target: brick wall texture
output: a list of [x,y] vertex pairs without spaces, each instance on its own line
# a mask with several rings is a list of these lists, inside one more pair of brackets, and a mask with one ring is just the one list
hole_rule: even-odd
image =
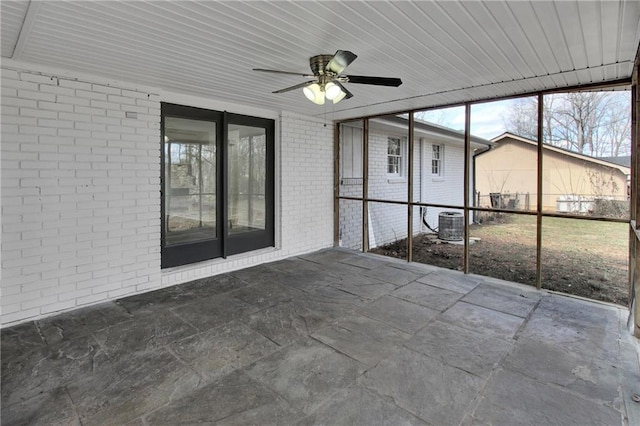
[[[419,137],[414,142],[413,171],[414,190],[413,197],[414,202],[454,205],[463,206],[463,192],[464,150],[462,145],[444,144],[442,141]],[[371,129],[369,133],[368,195],[370,199],[408,201],[408,169],[407,132],[390,132]],[[408,237],[407,217],[408,213],[406,205],[370,202],[368,206],[369,214],[369,248],[381,246]],[[340,228],[341,246],[359,250],[362,246],[362,202],[350,200],[340,200]],[[362,132],[350,129],[344,124],[341,129],[341,168],[344,173],[349,173],[352,168],[344,165],[342,161],[361,162]],[[389,137],[404,139],[402,169],[400,176],[390,176],[387,172],[387,150]],[[362,180],[353,175],[348,178],[341,175],[340,196],[362,197]],[[443,174],[435,178],[431,174],[432,147],[434,143],[443,145]],[[426,222],[434,229],[438,227],[439,214],[444,211],[455,211],[462,212],[462,210],[429,207],[426,211]],[[413,213],[413,233],[432,232],[421,222],[422,209],[415,207]],[[358,147],[354,151],[351,146]]]
[[278,247],[167,270],[160,270],[160,91],[137,90],[133,85],[56,76],[30,70],[2,68],[1,192],[2,220],[1,322],[4,326],[207,276],[314,250],[332,245],[333,208],[332,197],[332,134],[330,126],[304,116],[282,113],[278,121],[277,158],[277,214]]

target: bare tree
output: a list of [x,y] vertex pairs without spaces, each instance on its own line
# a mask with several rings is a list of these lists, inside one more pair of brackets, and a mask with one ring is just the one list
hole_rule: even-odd
[[[448,108],[415,112],[414,119],[421,121],[426,122],[453,129],[455,125],[454,125],[452,116],[457,114],[453,111],[455,111],[457,107],[452,108]],[[464,115],[464,111],[460,111],[461,114]],[[464,126],[462,129],[454,129],[457,130],[463,130]]]
[[631,124],[630,101],[629,96],[618,96],[613,100],[608,114],[606,118],[607,124],[604,129],[602,140],[603,142],[601,149],[603,153],[598,155],[603,156],[608,155],[612,156],[631,155]]
[[[543,142],[593,156],[611,156],[628,155],[630,146],[630,100],[628,91],[610,92],[577,92],[546,95],[544,99],[543,112]],[[507,131],[531,139],[537,139],[537,98],[523,98],[515,101],[510,111],[503,117]]]
[[511,108],[506,116],[503,117],[505,126],[508,132],[530,139],[535,140],[537,139],[537,103],[536,99],[530,98],[519,98],[514,101]]

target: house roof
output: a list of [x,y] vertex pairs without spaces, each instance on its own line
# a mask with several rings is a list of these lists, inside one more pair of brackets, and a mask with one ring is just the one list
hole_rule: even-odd
[[601,160],[613,163],[630,168],[631,166],[631,156],[619,156],[615,157],[613,156],[610,156],[606,157],[597,157]]
[[[416,137],[430,137],[435,138],[440,141],[464,145],[464,131],[457,130],[442,126],[437,124],[419,120],[414,120],[414,129]],[[391,130],[407,132],[409,122],[407,118],[400,116],[384,116],[371,119],[372,127],[384,130]],[[490,147],[494,144],[486,139],[471,135],[471,143],[473,148],[483,148]]]
[[[626,175],[630,174],[630,169],[629,167],[599,158],[590,156],[572,151],[548,144],[543,143],[543,150],[555,152],[560,154],[566,156],[578,159],[582,161],[586,161],[603,166],[614,168],[619,170]],[[497,146],[506,139],[514,140],[526,144],[537,147],[537,142],[533,140],[526,138],[507,132],[506,132],[501,135],[494,138],[491,141]],[[486,151],[478,154],[476,155],[482,155],[486,153]]]
[[[600,82],[629,81],[640,38],[640,1],[444,1],[362,2],[340,1],[147,1],[47,1],[9,0],[0,2],[1,51],[3,66],[18,68],[27,63],[47,71],[78,77],[99,75],[107,79],[161,89],[161,95],[177,93],[214,99],[224,105],[241,105],[273,111],[291,111],[330,120],[396,112]],[[348,74],[400,77],[404,84],[394,88],[346,83],[354,98],[321,107],[308,101],[299,90],[274,95],[272,91],[306,81],[298,75],[255,73],[251,68],[266,68],[309,73],[308,57],[323,53],[333,54],[338,49],[350,50],[359,56],[347,70]]]

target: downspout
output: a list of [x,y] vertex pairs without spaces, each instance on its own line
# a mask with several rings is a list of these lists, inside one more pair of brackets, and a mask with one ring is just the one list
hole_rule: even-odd
[[[474,200],[473,204],[475,204],[476,199],[477,187],[476,174],[477,176],[476,163],[476,157],[481,154],[489,151],[492,149],[493,145],[488,145],[486,148],[476,153],[472,156],[472,161],[473,173],[472,180],[473,194]],[[480,207],[475,205],[474,205],[474,207]],[[474,222],[475,224],[475,219]]]

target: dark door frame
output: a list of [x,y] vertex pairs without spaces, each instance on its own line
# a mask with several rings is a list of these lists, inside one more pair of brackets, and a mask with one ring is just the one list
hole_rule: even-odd
[[[274,213],[275,199],[274,195],[275,185],[275,120],[229,113],[163,102],[161,106],[161,157],[160,179],[161,195],[161,268],[168,268],[241,253],[275,245],[275,217]],[[165,200],[165,171],[165,116],[212,122],[216,123],[216,238],[208,240],[178,244],[167,245]],[[228,215],[228,139],[228,126],[231,124],[264,128],[266,136],[265,227],[264,229],[229,236]]]

